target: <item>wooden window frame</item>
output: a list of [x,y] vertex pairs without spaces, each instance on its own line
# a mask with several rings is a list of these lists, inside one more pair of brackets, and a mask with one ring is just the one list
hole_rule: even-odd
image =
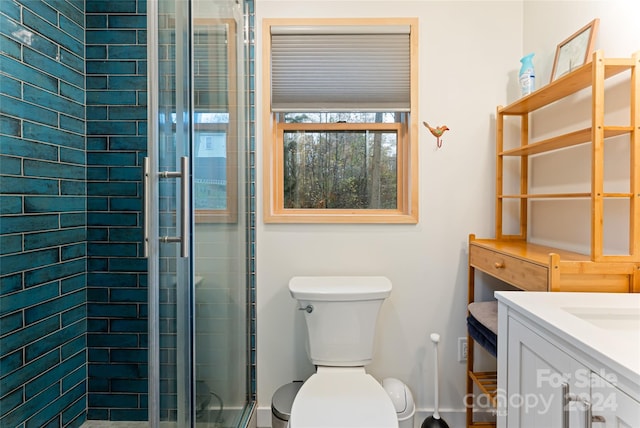
[[[194,223],[236,223],[238,214],[238,129],[237,112],[238,106],[234,99],[237,94],[237,45],[236,41],[237,33],[236,21],[232,19],[194,19],[195,26],[202,25],[226,25],[228,29],[227,42],[227,57],[228,65],[227,82],[229,123],[225,124],[221,123],[200,123],[194,124],[194,141],[199,132],[224,132],[226,136],[226,178],[227,182],[226,197],[226,209],[195,209]],[[193,109],[200,112],[196,104]]]
[[[373,19],[264,19],[263,24],[263,54],[262,61],[263,101],[262,105],[263,133],[263,219],[264,223],[352,223],[417,224],[419,217],[418,184],[419,180],[418,167],[418,106],[417,102],[418,88],[418,18],[375,18]],[[279,122],[277,113],[271,111],[271,76],[270,72],[271,48],[271,26],[343,26],[363,25],[372,26],[395,25],[410,25],[410,111],[403,114],[403,121],[396,123],[289,123]],[[292,130],[327,131],[340,131],[387,130],[396,131],[398,136],[397,149],[397,209],[293,209],[284,207],[284,165],[283,142],[284,132]]]

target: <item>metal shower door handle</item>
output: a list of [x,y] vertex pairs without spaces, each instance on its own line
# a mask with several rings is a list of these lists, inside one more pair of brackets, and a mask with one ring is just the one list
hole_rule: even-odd
[[181,256],[186,259],[189,255],[190,224],[189,209],[190,211],[190,189],[189,182],[190,178],[189,163],[189,157],[181,157],[181,172],[182,176],[181,187],[181,202],[182,214],[181,218],[182,222],[181,227],[182,236],[181,243]]
[[[181,220],[180,230],[182,236],[161,236],[158,241],[165,243],[176,242],[180,242],[180,253],[181,257],[185,258],[189,256],[190,221],[189,214],[190,205],[189,182],[189,157],[180,157],[180,171],[162,171],[158,173],[160,178],[181,178],[181,196],[180,200]],[[144,158],[144,195],[145,214],[144,212],[145,230],[144,245],[145,256],[148,256],[148,244],[150,233],[149,226],[149,222],[151,208],[150,191],[150,183],[149,162],[148,158]]]
[[143,162],[143,201],[144,211],[143,215],[144,227],[143,252],[144,257],[147,258],[149,255],[149,247],[150,225],[151,200],[150,191],[150,181],[149,172],[150,174],[149,162],[150,162],[148,157],[144,157]]

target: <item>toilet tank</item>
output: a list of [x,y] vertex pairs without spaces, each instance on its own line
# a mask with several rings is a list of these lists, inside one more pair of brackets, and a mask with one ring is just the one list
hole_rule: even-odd
[[390,294],[392,287],[390,280],[381,276],[341,276],[321,277],[293,277],[289,283],[290,294],[297,300],[300,309],[308,308],[304,312],[308,336],[308,354],[313,364],[323,366],[363,366],[371,362],[373,355],[373,348],[377,316],[382,303]]

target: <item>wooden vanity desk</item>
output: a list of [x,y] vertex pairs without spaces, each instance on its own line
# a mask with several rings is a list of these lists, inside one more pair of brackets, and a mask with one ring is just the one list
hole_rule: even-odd
[[469,293],[474,291],[475,269],[481,271],[524,291],[557,291],[606,292],[640,292],[640,263],[595,262],[587,255],[534,244],[519,240],[476,239],[474,235],[469,236]]

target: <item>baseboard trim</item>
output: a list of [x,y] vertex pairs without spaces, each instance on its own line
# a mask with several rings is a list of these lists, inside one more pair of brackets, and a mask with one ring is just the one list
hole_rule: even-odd
[[[439,411],[441,418],[446,421],[450,428],[465,428],[466,424],[466,409],[454,410],[448,409]],[[271,407],[262,406],[257,408],[257,428],[271,428],[272,424],[272,416]],[[427,409],[423,410],[417,410],[414,419],[414,428],[419,428],[424,420],[433,414],[433,409]],[[482,415],[476,416],[481,420],[491,420],[491,415],[486,415],[486,419],[481,417]]]

